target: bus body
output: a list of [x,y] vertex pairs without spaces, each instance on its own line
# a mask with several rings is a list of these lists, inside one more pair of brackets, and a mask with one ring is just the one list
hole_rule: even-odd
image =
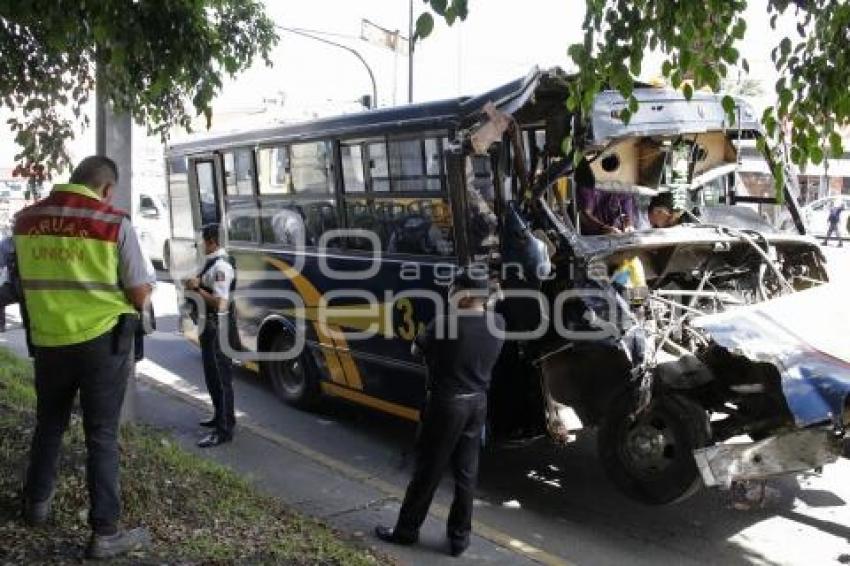
[[[457,267],[471,265],[484,271],[500,292],[491,306],[507,317],[508,341],[492,380],[488,427],[497,440],[547,436],[565,444],[582,428],[599,427],[599,454],[611,479],[628,494],[652,504],[681,500],[701,484],[717,485],[817,467],[838,457],[835,440],[843,431],[850,374],[845,353],[834,354],[811,342],[787,347],[816,354],[797,356],[763,347],[763,336],[806,337],[788,326],[812,324],[812,320],[783,320],[776,303],[792,310],[823,308],[824,260],[801,220],[792,183],[786,182],[779,197],[769,172],[784,165],[773,156],[764,174],[742,172],[738,150],[762,135],[748,105],[738,102],[736,123],[728,126],[719,96],[697,93],[690,102],[674,91],[637,88],[640,108],[627,125],[618,116],[627,103],[616,93],[601,93],[590,116],[573,115],[563,106],[570,77],[556,69],[540,71],[477,97],[399,107],[177,144],[166,151],[171,221],[170,265],[175,282],[192,274],[200,266],[198,235],[203,223],[221,222],[225,246],[238,267],[233,304],[232,357],[256,362],[283,400],[307,408],[328,394],[416,421],[426,397],[426,369],[410,356],[410,343],[435,313],[447,310],[446,290]],[[599,192],[633,200],[642,211],[650,194],[667,193],[694,221],[687,225],[652,230],[640,214],[629,233],[586,235],[572,177],[575,147],[589,159]],[[754,442],[728,445],[725,440],[748,433]],[[192,322],[183,316],[184,331],[193,332]]]

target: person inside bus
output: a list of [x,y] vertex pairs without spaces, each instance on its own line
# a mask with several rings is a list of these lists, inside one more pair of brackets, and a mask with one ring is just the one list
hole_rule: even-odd
[[272,236],[274,240],[274,243],[297,247],[302,247],[308,244],[307,239],[307,229],[304,217],[299,209],[284,207],[275,211],[270,220]]
[[185,282],[185,288],[190,291],[195,291],[205,303],[207,316],[203,318],[198,317],[199,337],[206,385],[214,407],[214,414],[211,419],[201,422],[201,426],[214,429],[211,433],[198,442],[198,446],[203,448],[216,446],[232,440],[235,424],[234,396],[232,382],[231,362],[222,349],[220,337],[220,325],[229,322],[228,311],[230,296],[235,278],[235,270],[226,252],[220,245],[220,227],[218,223],[204,225],[202,232],[206,261],[199,274]]
[[633,230],[638,218],[638,211],[634,195],[622,193],[615,193],[602,191],[596,188],[596,178],[587,159],[582,159],[575,170],[574,178],[577,189],[577,199],[579,208],[581,232],[586,235],[615,234]]
[[686,212],[682,210],[676,210],[673,205],[669,195],[661,194],[655,196],[651,199],[647,208],[647,213],[650,225],[654,228],[666,228],[679,225],[688,220]]
[[435,225],[431,218],[419,213],[412,213],[405,216],[396,224],[387,244],[387,252],[392,253],[421,254],[446,256],[452,253],[451,244],[444,236],[439,227]]
[[487,412],[487,395],[493,371],[503,345],[504,319],[500,314],[487,312],[485,308],[489,284],[486,274],[464,270],[457,274],[450,290],[451,303],[458,307],[449,311],[449,316],[438,315],[414,341],[412,348],[414,356],[424,358],[428,371],[428,398],[422,414],[420,430],[416,445],[416,465],[394,528],[378,525],[375,529],[376,536],[384,541],[406,545],[415,543],[445,469],[451,466],[455,484],[454,496],[447,522],[447,532],[452,556],[460,556],[469,545],[472,526],[473,492],[477,477],[482,434]]

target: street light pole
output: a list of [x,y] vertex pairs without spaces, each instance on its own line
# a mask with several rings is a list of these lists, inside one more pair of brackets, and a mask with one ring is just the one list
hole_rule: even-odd
[[413,66],[414,46],[415,36],[414,38],[413,5],[413,0],[409,0],[409,32],[408,39],[409,37],[408,48],[408,102],[413,103]]
[[377,108],[377,90],[375,78],[371,68],[359,52],[354,49],[339,43],[293,28],[289,28],[277,25],[277,29],[305,37],[346,50],[359,59],[368,72],[372,87],[372,108]]

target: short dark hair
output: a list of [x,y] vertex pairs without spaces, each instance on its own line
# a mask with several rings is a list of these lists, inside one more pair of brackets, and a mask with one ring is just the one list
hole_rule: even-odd
[[647,210],[648,214],[657,208],[665,208],[671,211],[674,209],[671,198],[664,194],[659,194],[652,197],[649,203]]
[[117,166],[113,160],[107,157],[99,155],[95,155],[84,158],[73,171],[70,178],[70,183],[85,185],[92,189],[96,189],[107,184],[116,184],[118,181],[118,170]]
[[201,234],[204,241],[213,242],[220,245],[220,225],[217,223],[210,223],[203,226],[202,225]]
[[595,176],[587,159],[583,158],[577,166],[574,172],[574,180],[577,188],[595,188],[596,181]]

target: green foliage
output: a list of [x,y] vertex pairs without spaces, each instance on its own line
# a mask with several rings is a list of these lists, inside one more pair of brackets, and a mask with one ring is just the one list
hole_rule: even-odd
[[[123,520],[128,526],[145,525],[153,534],[154,546],[150,551],[109,562],[113,564],[218,564],[222,563],[366,565],[390,563],[386,558],[347,542],[323,524],[287,509],[278,501],[259,494],[248,481],[228,469],[185,451],[167,435],[142,426],[123,426],[120,437]],[[25,462],[34,425],[35,394],[33,388],[32,364],[0,347],[0,538],[4,563],[25,564],[44,563],[47,555],[51,564],[80,564],[79,552],[89,532],[86,520],[88,502],[85,474],[86,455],[82,419],[75,411],[64,439],[52,519],[46,527],[32,530],[19,520],[21,462]]]
[[[747,32],[747,24],[743,17],[746,0],[586,0],[587,10],[583,26],[585,34],[583,43],[571,45],[567,52],[578,68],[578,77],[571,89],[567,107],[589,111],[595,94],[604,88],[615,88],[628,98],[634,87],[634,78],[646,53],[656,49],[664,58],[661,71],[673,87],[682,89],[686,97],[702,87],[718,92],[731,67],[737,66],[748,72],[750,64],[741,56],[737,46]],[[798,165],[820,162],[828,156],[840,156],[844,149],[837,129],[850,123],[850,52],[847,48],[847,31],[850,27],[850,4],[831,0],[767,0],[767,10],[774,29],[780,15],[786,14],[798,20],[794,37],[783,37],[772,51],[772,60],[781,77],[775,86],[776,104],[765,111],[761,121],[774,147],[790,139],[790,158]],[[722,100],[730,123],[735,119],[735,101],[727,97]]]
[[[428,5],[431,11],[445,20],[449,26],[454,24],[457,19],[465,20],[468,14],[468,0],[423,0],[424,4]],[[423,12],[417,19],[415,28],[414,41],[423,39],[431,34],[434,28],[434,16],[429,12]]]
[[0,105],[13,112],[8,123],[23,151],[15,157],[29,169],[33,163],[43,163],[52,172],[70,164],[64,143],[72,137],[74,123],[90,124],[84,108],[94,94],[96,80],[106,98],[119,111],[128,111],[138,123],[147,125],[150,133],[166,138],[174,125],[190,129],[193,113],[211,119],[211,101],[222,85],[223,76],[233,76],[250,65],[258,55],[269,65],[269,54],[277,39],[273,22],[265,14],[260,0],[185,0],[128,2],[124,0],[31,0],[26,2],[0,0]]

